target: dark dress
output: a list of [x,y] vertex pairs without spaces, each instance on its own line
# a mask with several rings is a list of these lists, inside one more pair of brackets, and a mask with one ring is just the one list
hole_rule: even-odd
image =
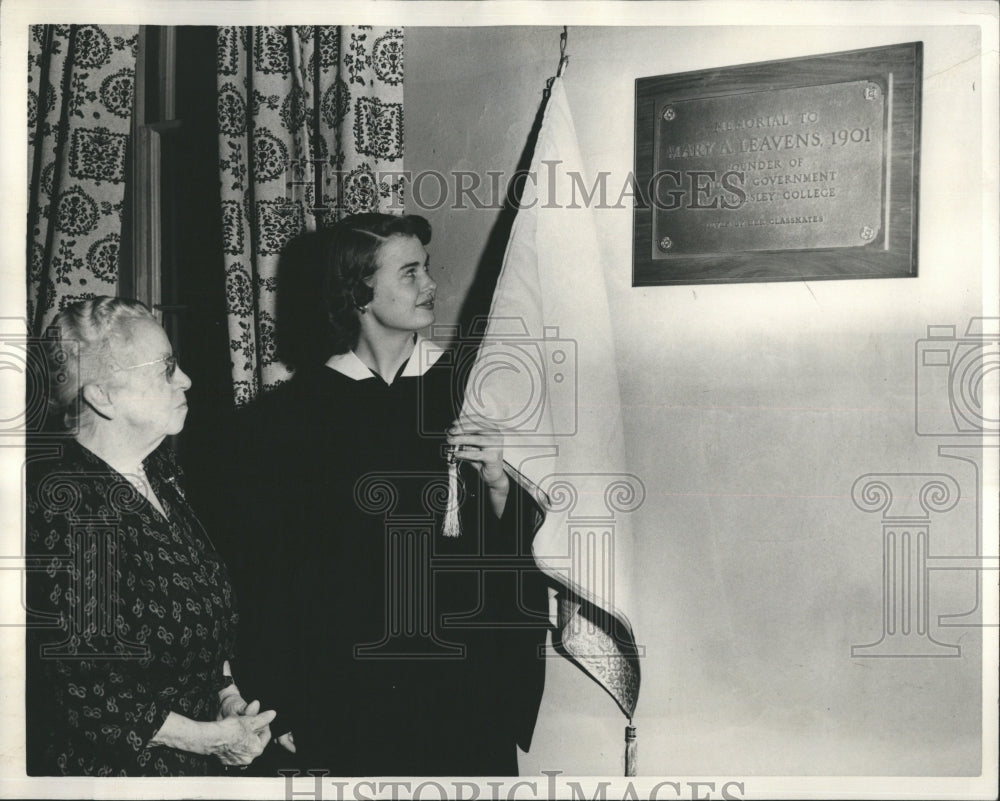
[[272,732],[293,731],[297,749],[294,768],[327,770],[334,775],[517,775],[516,745],[529,747],[543,686],[548,594],[545,581],[529,554],[538,513],[536,503],[513,482],[502,519],[496,519],[476,470],[463,466],[462,536],[446,539],[440,532],[448,485],[443,432],[456,417],[451,368],[439,363],[421,376],[402,374],[389,384],[372,374],[359,381],[324,366],[300,369],[291,381],[253,403],[240,420],[235,472],[242,498],[235,522],[234,574],[243,607],[239,676],[244,695],[279,711]]
[[164,444],[147,458],[143,467],[167,515],[167,520],[116,471],[74,440],[66,439],[59,454],[29,456],[26,487],[28,579],[27,683],[28,773],[33,775],[154,776],[203,775],[221,772],[219,759],[147,744],[171,711],[199,721],[214,720],[219,707],[218,691],[232,681],[222,674],[224,660],[233,658],[238,615],[227,571],[183,495],[172,454]]

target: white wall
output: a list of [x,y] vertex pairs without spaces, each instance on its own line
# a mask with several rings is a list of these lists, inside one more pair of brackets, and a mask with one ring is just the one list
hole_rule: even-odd
[[[962,646],[960,659],[851,659],[851,646],[875,641],[881,630],[881,530],[878,515],[859,512],[849,496],[854,479],[868,472],[947,472],[960,481],[964,500],[933,523],[931,553],[964,554],[975,548],[975,481],[971,465],[937,456],[938,441],[914,434],[914,348],[929,324],[964,325],[982,312],[980,50],[977,28],[571,28],[566,86],[587,170],[611,172],[610,186],[618,186],[632,168],[634,78],[919,40],[924,43],[919,278],[631,288],[631,209],[599,209],[596,217],[621,368],[629,468],[645,482],[648,498],[637,514],[636,630],[646,652],[638,717],[641,774],[966,775],[980,771],[980,630],[937,627],[937,614],[959,612],[974,604],[974,574],[932,574],[931,621],[937,639]],[[407,170],[514,171],[558,53],[558,28],[423,28],[407,27]],[[522,771],[559,770],[583,775],[621,774],[622,719],[613,702],[574,667],[554,659],[532,752],[522,758]],[[497,211],[445,208],[424,212],[436,229],[430,249],[439,282],[440,322],[455,321],[497,218]],[[432,201],[438,189],[430,181],[423,186]]]

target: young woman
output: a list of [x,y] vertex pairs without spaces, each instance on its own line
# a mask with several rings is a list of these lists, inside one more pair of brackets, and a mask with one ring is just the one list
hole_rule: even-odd
[[[314,334],[328,344],[326,363],[299,367],[291,381],[259,399],[242,417],[235,453],[238,498],[233,518],[241,552],[237,574],[245,615],[247,676],[240,679],[278,712],[275,733],[299,769],[325,769],[336,775],[516,775],[518,746],[529,747],[543,684],[547,589],[531,558],[530,541],[537,507],[510,477],[503,459],[503,435],[455,420],[461,405],[460,372],[453,360],[418,334],[433,322],[436,285],[429,271],[430,227],[422,217],[364,214],[348,217],[325,233],[324,297],[330,323]],[[444,536],[449,452],[461,464],[461,536]]]

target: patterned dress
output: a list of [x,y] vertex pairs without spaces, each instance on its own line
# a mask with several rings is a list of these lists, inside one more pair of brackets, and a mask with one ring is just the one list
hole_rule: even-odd
[[161,515],[122,475],[77,442],[69,440],[60,446],[61,454],[39,453],[29,457],[27,479],[28,628],[27,633],[27,727],[28,773],[35,775],[156,776],[221,773],[218,758],[147,744],[172,710],[196,721],[214,720],[219,709],[218,692],[233,680],[223,676],[223,661],[233,657],[238,616],[227,570],[192,511],[178,483],[179,472],[170,451],[162,445],[142,465],[167,516]]

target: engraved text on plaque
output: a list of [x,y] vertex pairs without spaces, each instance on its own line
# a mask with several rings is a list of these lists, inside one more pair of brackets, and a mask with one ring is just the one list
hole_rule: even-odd
[[886,152],[886,87],[878,80],[856,80],[825,85],[748,92],[675,101],[665,94],[655,100],[654,174],[650,187],[653,218],[652,259],[670,261],[670,257],[741,252],[877,246],[885,240]]

